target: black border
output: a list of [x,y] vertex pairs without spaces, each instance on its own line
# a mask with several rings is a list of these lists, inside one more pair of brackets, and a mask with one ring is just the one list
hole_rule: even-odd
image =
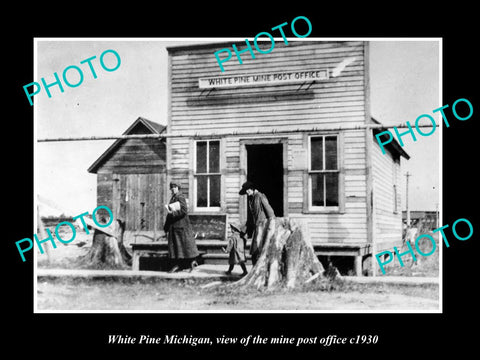
[[[213,337],[224,334],[239,337],[250,335],[275,336],[325,336],[329,334],[348,336],[371,334],[379,335],[380,341],[375,346],[294,348],[289,346],[207,347],[174,346],[170,351],[198,356],[215,352],[256,354],[259,350],[278,351],[287,356],[295,351],[313,350],[315,354],[333,353],[337,355],[346,350],[361,353],[375,353],[390,356],[397,352],[404,356],[441,353],[443,349],[464,350],[473,348],[475,328],[471,329],[466,326],[475,313],[475,266],[478,249],[478,214],[472,209],[475,202],[475,140],[480,109],[475,81],[478,77],[475,34],[474,8],[457,4],[448,9],[421,9],[403,3],[378,6],[369,9],[363,4],[334,4],[331,9],[324,5],[294,10],[289,4],[267,7],[266,12],[239,2],[237,7],[224,3],[218,8],[204,4],[197,10],[186,4],[172,9],[160,4],[132,5],[127,9],[115,8],[113,4],[102,12],[98,6],[85,4],[70,12],[53,9],[39,11],[31,7],[17,13],[11,23],[3,24],[8,52],[3,58],[7,84],[4,91],[9,116],[4,118],[3,165],[7,186],[2,189],[7,196],[5,203],[4,250],[7,305],[3,308],[8,314],[6,342],[10,349],[22,352],[27,350],[50,355],[54,358],[72,355],[118,354],[139,356],[145,350],[164,358],[166,348],[150,346],[107,346],[107,337],[110,333],[137,335],[145,333],[155,336],[166,334],[193,334]],[[33,37],[178,37],[195,35],[201,37],[252,36],[300,15],[307,16],[313,25],[312,37],[443,37],[443,104],[451,104],[459,98],[468,98],[474,106],[474,116],[464,122],[453,120],[443,134],[443,224],[452,224],[457,218],[468,218],[475,228],[474,237],[464,242],[453,240],[450,248],[444,248],[443,314],[33,314],[33,273],[32,257],[22,264],[13,241],[32,236],[33,202],[33,112],[25,98],[22,86],[33,81]]]

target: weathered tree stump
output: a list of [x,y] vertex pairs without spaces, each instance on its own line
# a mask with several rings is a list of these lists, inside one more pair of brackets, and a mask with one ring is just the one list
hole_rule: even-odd
[[306,227],[300,227],[294,220],[287,218],[277,218],[275,221],[275,228],[270,231],[265,231],[264,234],[262,249],[256,264],[246,276],[231,285],[234,286],[264,288],[271,289],[281,287],[293,288],[310,280],[319,277],[324,279],[324,268],[316,256],[313,247],[310,242],[309,235]]
[[96,228],[93,235],[92,245],[88,253],[82,258],[82,262],[89,267],[102,268],[109,268],[120,269],[129,268],[131,264],[131,256],[126,249],[123,243],[124,225],[120,220],[115,220],[112,225],[103,231]]

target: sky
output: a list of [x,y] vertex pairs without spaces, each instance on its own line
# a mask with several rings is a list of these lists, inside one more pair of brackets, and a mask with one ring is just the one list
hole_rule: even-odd
[[[56,85],[50,88],[51,98],[42,90],[34,99],[36,138],[121,135],[139,116],[166,125],[168,93],[167,51],[165,46],[196,43],[187,39],[86,39],[73,41],[69,39],[42,39],[36,41],[36,67],[33,80],[38,82],[44,77],[47,84],[55,81],[52,73],[57,72],[60,77],[66,66],[77,65],[83,70],[84,80],[78,87],[71,88],[64,85],[63,94]],[[432,114],[432,110],[441,106],[439,79],[441,71],[439,64],[440,46],[436,39],[397,41],[383,39],[370,42],[370,68],[371,112],[373,117],[385,124],[403,123],[409,121],[413,124],[420,114]],[[77,215],[86,211],[90,213],[96,206],[96,175],[86,172],[89,166],[112,144],[114,140],[100,141],[44,142],[35,144],[35,192],[48,201],[51,206],[69,215]],[[440,168],[439,138],[441,129],[437,129],[430,137],[417,136],[417,141],[413,142],[405,137],[404,149],[411,157],[409,161],[402,158],[402,174],[411,173],[409,205],[411,210],[435,210],[439,202]],[[109,48],[120,54],[121,64],[117,70],[110,72],[103,70],[99,61],[100,55]],[[94,79],[86,64],[80,66],[80,61],[87,59],[96,56],[91,62],[98,77]],[[115,67],[116,60],[112,54],[106,54],[104,60],[107,67]],[[75,71],[70,69],[67,77],[74,84],[79,81]],[[405,210],[405,176],[402,176],[402,206]],[[207,39],[206,42],[214,42],[220,39]]]

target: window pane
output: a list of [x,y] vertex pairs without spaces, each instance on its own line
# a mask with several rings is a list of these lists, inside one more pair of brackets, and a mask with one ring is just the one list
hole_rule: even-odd
[[323,138],[321,137],[312,137],[311,140],[311,170],[323,170]]
[[220,207],[220,176],[218,175],[216,176],[210,176],[210,206],[213,207]]
[[206,161],[207,157],[206,152],[207,146],[207,142],[203,141],[198,141],[196,147],[196,172],[199,173],[205,173],[207,172]]
[[219,171],[219,160],[220,142],[218,141],[210,141],[209,144],[209,173],[218,173]]
[[326,206],[338,206],[338,173],[327,173],[325,174],[326,180]]
[[197,176],[197,207],[206,207],[208,206],[207,199],[207,176]]
[[328,136],[326,137],[325,138],[325,159],[326,165],[325,169],[332,170],[337,170],[337,137],[335,136]]
[[311,175],[312,197],[312,206],[324,206],[324,192],[323,179],[324,175],[322,174],[313,174]]

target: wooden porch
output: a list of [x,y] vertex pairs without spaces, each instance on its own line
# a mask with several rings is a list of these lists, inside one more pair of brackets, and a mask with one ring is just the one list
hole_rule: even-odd
[[[168,248],[167,241],[159,241],[155,242],[135,243],[131,244],[133,255],[132,266],[132,270],[141,270],[149,263],[151,264],[156,263],[156,269],[163,271],[169,269]],[[367,244],[351,243],[352,244],[342,243],[321,243],[313,245],[315,252],[317,256],[343,256],[354,257],[354,272],[356,276],[362,276],[363,267],[362,265],[364,257],[371,254],[371,245]],[[219,240],[201,240],[196,243],[200,254],[198,261],[202,264],[223,264],[228,265],[228,254],[223,252],[222,248],[227,247],[227,241]],[[248,251],[251,242],[247,242],[247,263],[250,263],[250,257]]]

